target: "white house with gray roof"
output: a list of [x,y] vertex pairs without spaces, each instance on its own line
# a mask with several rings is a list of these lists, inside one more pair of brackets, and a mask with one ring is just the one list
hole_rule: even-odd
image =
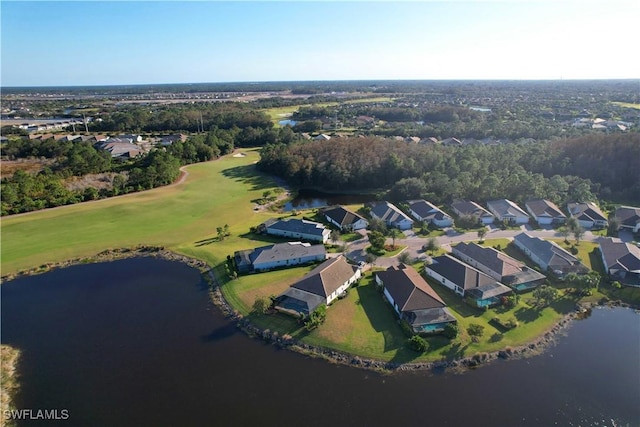
[[463,261],[495,279],[517,291],[523,291],[535,288],[544,282],[546,276],[528,267],[523,263],[494,248],[481,246],[473,242],[469,243],[462,242],[452,247],[452,254]]
[[599,247],[604,267],[607,273],[614,280],[616,280],[623,284],[630,286],[640,287],[640,249],[635,245],[624,242],[617,238],[602,238],[599,243]]
[[433,258],[433,263],[425,267],[425,272],[428,276],[452,290],[461,296],[466,296],[475,301],[475,306],[480,307],[489,306],[498,303],[500,297],[512,292],[511,289],[490,276],[458,259],[446,254],[445,255]]
[[320,244],[312,245],[308,243],[296,242],[286,242],[240,251],[234,252],[234,259],[238,273],[243,273],[264,271],[276,268],[310,263],[325,260],[326,258],[326,251],[324,245]]
[[321,264],[308,273],[301,279],[292,285],[276,299],[276,310],[295,315],[308,315],[322,304],[329,305],[361,277],[361,269],[347,262],[343,255],[330,259]]
[[533,237],[526,233],[520,233],[514,237],[513,241],[515,245],[519,249],[544,271],[552,271],[560,280],[570,273],[585,274],[589,272],[589,269],[581,263],[579,259],[552,241],[544,240],[537,237]]
[[566,221],[566,215],[560,210],[556,204],[548,200],[542,199],[533,199],[535,200],[530,200],[525,203],[525,207],[527,210],[539,225],[552,225],[561,224]]
[[491,224],[495,221],[495,216],[478,204],[476,202],[464,200],[459,200],[452,203],[451,207],[455,214],[459,216],[472,216],[477,217],[481,224],[486,225]]
[[329,207],[321,210],[321,214],[325,217],[328,222],[336,226],[342,231],[349,231],[363,229],[367,227],[368,223],[364,217],[342,206],[335,206],[333,207]]
[[446,304],[433,289],[416,270],[403,264],[398,267],[391,267],[384,271],[375,272],[375,279],[377,284],[382,287],[385,299],[389,302],[400,319],[408,323],[414,333],[428,333],[443,330],[448,323],[456,322],[456,318],[448,310]]
[[393,227],[402,230],[412,229],[414,221],[410,218],[394,205],[385,201],[380,202],[374,202],[369,205],[371,209],[370,212],[372,217],[383,220],[389,227]]
[[426,222],[440,228],[449,227],[453,225],[453,219],[439,208],[426,200],[409,200],[408,202],[410,213],[416,220]]
[[323,224],[311,221],[298,219],[270,219],[258,227],[263,230],[268,234],[287,238],[296,239],[326,243],[330,235],[330,230],[326,228]]
[[595,203],[591,202],[574,202],[567,205],[570,216],[576,218],[580,226],[588,229],[595,228],[606,228],[608,225],[608,221],[605,215]]
[[499,199],[487,202],[487,207],[490,212],[494,214],[499,221],[506,221],[512,224],[527,224],[529,220],[529,216],[525,211],[512,201],[507,199]]
[[626,229],[634,233],[640,233],[640,207],[621,206],[616,209],[614,216],[618,219],[620,225],[618,226],[622,229]]

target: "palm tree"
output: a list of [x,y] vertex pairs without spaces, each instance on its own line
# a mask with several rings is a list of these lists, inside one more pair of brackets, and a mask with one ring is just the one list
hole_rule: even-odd
[[484,241],[484,237],[485,237],[487,232],[486,228],[482,227],[484,228],[479,229],[477,233],[478,237],[480,241],[480,242]]
[[401,234],[399,230],[395,228],[390,228],[388,234],[390,238],[391,236],[392,240],[392,245],[395,250],[395,246],[396,248],[395,242],[396,238],[400,236],[400,234]]

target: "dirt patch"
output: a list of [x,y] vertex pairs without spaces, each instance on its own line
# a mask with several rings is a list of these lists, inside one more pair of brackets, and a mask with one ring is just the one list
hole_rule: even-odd
[[9,178],[13,176],[17,170],[21,170],[26,172],[35,174],[43,170],[45,167],[50,166],[56,162],[52,159],[20,159],[16,160],[2,160],[1,165],[1,178]]
[[110,190],[113,188],[113,181],[115,176],[119,175],[123,177],[125,183],[128,178],[128,173],[124,172],[120,173],[108,172],[107,173],[89,174],[79,177],[74,176],[67,179],[64,184],[67,189],[73,191],[81,191],[91,187],[101,190],[101,189]]

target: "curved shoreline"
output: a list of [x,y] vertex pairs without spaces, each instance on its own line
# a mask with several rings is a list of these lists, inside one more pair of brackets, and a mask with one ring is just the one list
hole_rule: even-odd
[[[332,363],[364,369],[387,373],[402,371],[437,370],[465,371],[497,359],[516,359],[539,355],[555,343],[555,337],[569,326],[572,321],[580,318],[593,307],[601,304],[588,304],[578,305],[575,311],[564,316],[549,330],[529,343],[514,347],[509,347],[493,352],[483,352],[457,359],[428,362],[397,363],[368,358],[324,347],[304,343],[289,336],[258,328],[231,306],[223,296],[215,276],[210,266],[204,261],[173,252],[163,247],[149,246],[139,246],[132,248],[109,249],[87,258],[78,258],[58,263],[52,263],[20,272],[14,275],[0,276],[0,284],[22,277],[45,273],[55,269],[84,264],[106,262],[139,257],[155,257],[171,261],[177,261],[199,270],[204,278],[209,284],[209,295],[212,302],[228,320],[235,322],[236,326],[250,337],[264,340],[285,349],[305,355],[324,359]],[[609,306],[631,307],[627,303],[609,302]]]

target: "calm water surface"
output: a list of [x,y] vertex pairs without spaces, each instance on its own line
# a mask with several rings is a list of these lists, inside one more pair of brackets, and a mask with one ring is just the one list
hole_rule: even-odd
[[338,194],[326,193],[314,190],[304,189],[299,190],[295,198],[285,204],[283,210],[287,211],[309,209],[317,208],[336,205],[343,205],[365,203],[370,202],[375,200],[375,195],[371,194]]
[[523,360],[499,361],[465,374],[431,374],[424,372],[383,375],[331,364],[285,351],[246,337],[222,317],[208,300],[207,289],[198,272],[177,262],[143,258],[99,264],[77,266],[0,285],[2,300],[2,342],[19,347],[23,352],[20,370],[22,387],[17,399],[18,408],[45,409],[68,409],[70,417],[63,425],[118,426],[252,426],[256,425],[335,426],[549,426],[553,425],[586,426],[640,425],[640,316],[630,309],[596,309],[588,319],[574,323],[554,347],[541,356]]

